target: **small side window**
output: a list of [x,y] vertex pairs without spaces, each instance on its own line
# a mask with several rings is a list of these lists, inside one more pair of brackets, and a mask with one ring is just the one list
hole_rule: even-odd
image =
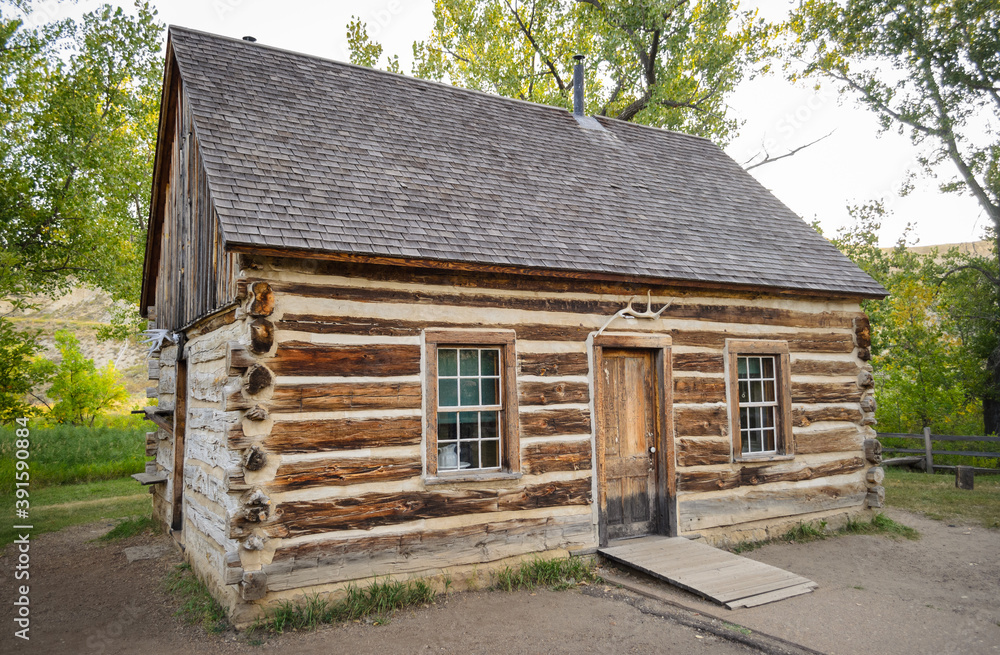
[[432,477],[517,473],[520,469],[520,454],[516,386],[516,359],[513,331],[427,329],[425,333],[427,373],[425,387],[427,396],[426,437],[426,473]]
[[500,417],[503,412],[503,387],[500,364],[502,359],[500,347],[437,347],[437,468],[438,472],[459,471],[501,470],[501,447],[507,437],[500,423]]
[[731,433],[733,437],[733,452],[736,459],[761,459],[793,455],[793,445],[791,430],[789,361],[787,343],[782,341],[747,341],[727,340],[726,348],[727,352],[728,382]]

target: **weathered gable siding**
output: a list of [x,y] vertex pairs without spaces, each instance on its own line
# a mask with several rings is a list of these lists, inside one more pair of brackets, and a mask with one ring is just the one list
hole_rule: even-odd
[[213,202],[191,114],[191,109],[180,83],[172,91],[174,98],[172,103],[165,104],[173,113],[166,119],[171,122],[167,132],[170,142],[168,147],[160,144],[160,156],[169,156],[169,161],[163,179],[159,180],[154,200],[162,204],[162,227],[159,234],[160,243],[156,251],[156,328],[177,330],[230,303],[235,296],[235,274],[236,256],[224,249],[223,236]]
[[[628,299],[619,294],[536,288],[514,288],[497,278],[476,289],[464,276],[405,273],[376,268],[345,271],[268,259],[239,284],[251,294],[264,281],[273,293],[273,311],[265,316],[242,316],[227,347],[225,400],[216,406],[219,380],[204,385],[208,401],[229,417],[243,417],[228,430],[226,445],[237,459],[253,445],[266,452],[267,466],[253,473],[236,464],[226,471],[229,500],[225,508],[227,537],[259,550],[238,549],[244,571],[263,570],[270,592],[283,592],[387,574],[413,574],[536,552],[590,546],[596,542],[592,446],[591,385],[587,339]],[[687,532],[863,505],[865,492],[862,441],[871,431],[863,425],[857,376],[865,364],[857,357],[854,330],[856,302],[727,297],[673,293],[653,300],[655,306],[674,298],[661,321],[616,321],[611,330],[665,333],[673,336],[674,413],[680,530]],[[516,330],[522,479],[426,486],[422,477],[422,330],[427,327],[508,328]],[[787,339],[791,350],[795,456],[792,461],[755,465],[732,463],[722,353],[726,338]],[[231,504],[259,488],[273,505],[265,520]],[[249,338],[249,323],[269,324],[270,341],[256,354]],[[246,384],[254,366],[266,367],[265,386],[248,394]]]

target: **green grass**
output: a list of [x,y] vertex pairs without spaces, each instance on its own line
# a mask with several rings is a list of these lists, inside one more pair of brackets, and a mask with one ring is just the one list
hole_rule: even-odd
[[511,592],[520,589],[533,589],[540,586],[560,590],[596,580],[594,563],[590,560],[575,558],[558,558],[554,559],[538,559],[522,562],[515,568],[507,567],[495,573],[493,589]]
[[409,606],[426,605],[434,601],[436,594],[424,580],[398,581],[387,578],[383,580],[376,579],[369,586],[362,588],[352,585],[347,586],[345,597],[337,602],[331,602],[317,595],[307,596],[302,603],[283,601],[249,629],[250,633],[261,631],[278,634],[292,630],[312,630],[321,624],[370,618],[375,625],[388,623],[395,611]]
[[722,625],[725,629],[740,633],[748,636],[752,634],[751,630],[743,626],[726,622],[723,622]]
[[160,524],[150,515],[143,515],[123,518],[108,532],[99,538],[103,541],[110,541],[130,538],[144,533],[148,531],[157,532],[160,530]]
[[1000,475],[976,475],[973,490],[956,489],[954,473],[929,474],[888,467],[884,484],[886,491],[886,503],[891,506],[923,514],[934,519],[978,524],[988,528],[1000,528]]
[[[130,478],[124,478],[83,484],[54,486],[31,491],[28,524],[34,526],[30,533],[34,536],[72,526],[107,519],[119,519],[138,516],[150,516],[152,511],[151,497],[140,485]],[[0,549],[12,542],[17,537],[11,525],[24,524],[22,520],[14,520],[13,513],[14,506],[13,499],[8,496],[3,500],[4,506],[0,511]]]
[[169,575],[166,581],[166,587],[181,603],[176,613],[189,623],[199,625],[210,633],[218,633],[223,631],[229,626],[225,609],[213,598],[204,584],[195,576],[189,564],[185,563],[177,566]]
[[803,523],[779,537],[767,540],[742,542],[729,548],[733,552],[739,554],[752,551],[767,545],[777,543],[801,543],[821,540],[831,537],[854,534],[882,535],[894,538],[919,539],[919,533],[912,528],[899,524],[883,514],[878,513],[868,522],[849,520],[845,526],[837,530],[831,531],[825,530],[826,522],[822,520],[818,526],[812,523]]
[[[47,426],[34,418],[29,424],[30,454],[29,458],[30,488],[34,492],[46,486],[114,479],[143,471],[145,466],[145,432],[152,430],[151,424],[143,422],[141,417],[126,416],[101,419],[101,424],[94,427],[63,425]],[[0,502],[4,502],[13,493],[16,444],[15,424],[0,427]]]
[[837,532],[844,534],[856,534],[883,535],[895,538],[901,537],[910,540],[916,540],[920,538],[919,531],[896,522],[882,513],[878,513],[868,522],[849,520],[847,524]]

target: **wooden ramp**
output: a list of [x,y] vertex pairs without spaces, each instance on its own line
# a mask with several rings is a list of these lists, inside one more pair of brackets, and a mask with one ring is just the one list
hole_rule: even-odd
[[614,542],[608,547],[597,550],[602,556],[640,571],[723,605],[730,609],[760,605],[811,592],[819,585],[805,578],[772,566],[723,551],[716,548],[681,537],[648,536],[640,538]]

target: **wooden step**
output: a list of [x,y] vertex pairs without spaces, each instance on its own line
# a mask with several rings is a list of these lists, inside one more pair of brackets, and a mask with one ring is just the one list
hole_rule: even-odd
[[610,544],[597,552],[602,556],[704,597],[729,608],[750,607],[777,601],[810,592],[817,587],[816,583],[796,574],[694,541],[679,537],[649,536]]

